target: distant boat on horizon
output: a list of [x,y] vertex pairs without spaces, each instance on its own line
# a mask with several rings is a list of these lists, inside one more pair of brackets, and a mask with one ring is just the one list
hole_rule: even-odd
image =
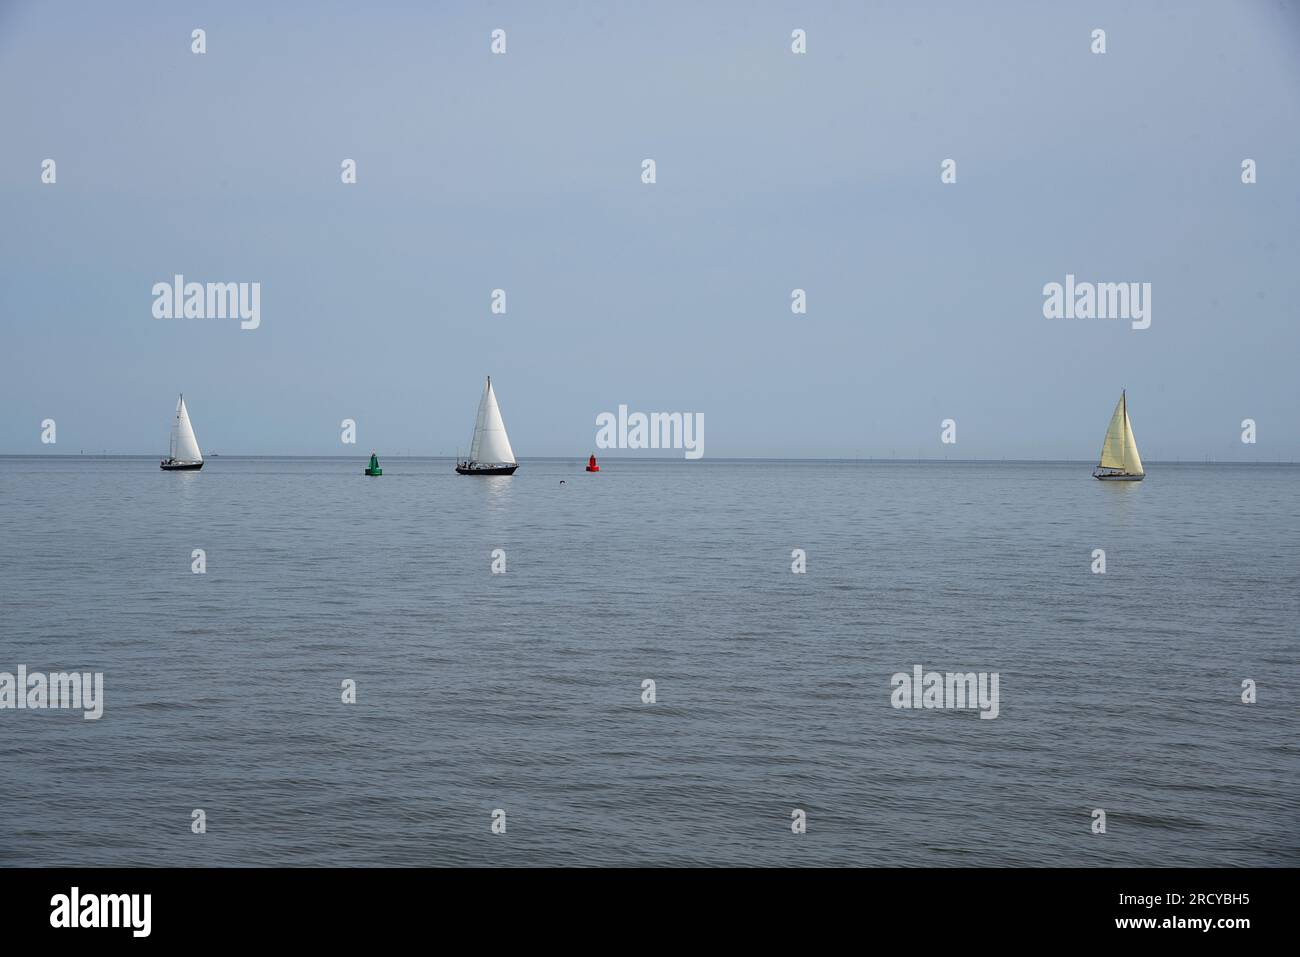
[[1141,481],[1145,475],[1127,412],[1126,392],[1122,391],[1120,400],[1114,411],[1105,436],[1099,462],[1092,474],[1096,479],[1111,481]]
[[470,450],[466,459],[457,462],[455,470],[458,474],[488,476],[511,475],[519,468],[509,441],[491,382],[488,376],[477,414]]
[[182,393],[179,397],[171,432],[169,455],[160,462],[160,468],[167,471],[200,470],[203,465],[203,456],[196,439]]

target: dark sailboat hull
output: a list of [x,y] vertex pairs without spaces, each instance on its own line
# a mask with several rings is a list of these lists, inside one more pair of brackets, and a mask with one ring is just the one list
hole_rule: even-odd
[[465,475],[488,476],[506,476],[513,475],[519,465],[483,467],[468,465],[462,463],[455,466],[455,470],[458,474]]
[[160,462],[160,468],[165,471],[199,471],[203,466],[204,462],[190,463],[176,463]]

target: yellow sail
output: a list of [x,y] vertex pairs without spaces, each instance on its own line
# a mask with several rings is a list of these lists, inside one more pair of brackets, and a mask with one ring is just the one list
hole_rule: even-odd
[[1128,417],[1125,404],[1124,424],[1125,428],[1124,458],[1125,462],[1125,468],[1130,474],[1143,475],[1144,469],[1136,445],[1130,421]]
[[1128,427],[1125,399],[1123,395],[1116,406],[1104,439],[1099,464],[1100,468],[1113,469],[1125,469],[1125,449],[1127,437],[1131,436],[1131,431]]

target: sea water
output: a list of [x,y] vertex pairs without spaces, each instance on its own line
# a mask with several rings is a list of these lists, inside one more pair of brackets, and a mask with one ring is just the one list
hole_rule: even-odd
[[[1300,865],[1300,779],[1297,638],[1300,585],[1300,468],[1150,464],[1144,483],[1097,483],[1087,464],[645,461],[604,457],[596,475],[580,461],[526,461],[512,478],[457,477],[449,460],[382,458],[383,477],[366,478],[357,459],[212,458],[200,473],[163,473],[146,458],[0,458],[0,671],[103,673],[101,718],[55,709],[0,709],[0,863],[35,865],[687,864],[840,865]],[[996,718],[974,709],[894,707],[891,678],[915,670],[999,675]]]

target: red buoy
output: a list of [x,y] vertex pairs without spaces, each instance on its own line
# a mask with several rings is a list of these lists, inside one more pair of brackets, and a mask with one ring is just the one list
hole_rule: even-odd
[[588,465],[586,467],[586,471],[591,472],[597,472],[600,470],[594,454],[590,456]]

